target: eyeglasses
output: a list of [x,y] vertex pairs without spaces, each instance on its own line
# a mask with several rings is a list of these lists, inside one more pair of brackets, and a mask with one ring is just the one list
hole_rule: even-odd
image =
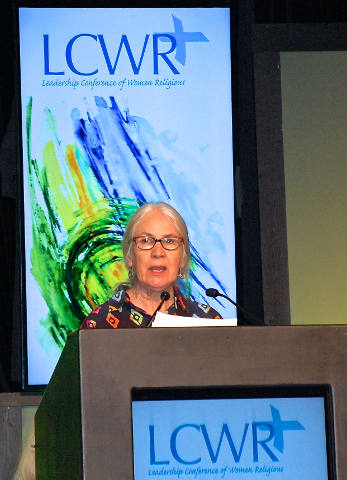
[[175,250],[183,243],[183,239],[179,237],[164,237],[160,239],[156,239],[150,236],[139,236],[133,238],[133,242],[135,243],[136,247],[142,250],[149,250],[153,248],[157,242],[160,242],[162,246],[165,250],[171,250],[169,251]]

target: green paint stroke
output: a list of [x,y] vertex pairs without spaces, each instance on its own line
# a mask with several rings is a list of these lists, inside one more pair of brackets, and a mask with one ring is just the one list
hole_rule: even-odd
[[33,158],[31,148],[32,130],[31,126],[33,102],[31,98],[27,104],[26,115],[28,176],[32,227],[31,271],[49,310],[47,317],[40,320],[41,324],[50,334],[60,349],[64,347],[67,334],[79,328],[81,322],[91,309],[105,301],[116,284],[126,280],[127,276],[122,260],[121,240],[126,224],[139,205],[134,200],[125,198],[109,200],[105,199],[97,182],[88,168],[83,152],[74,145],[62,146],[56,130],[56,125],[50,111],[46,110],[46,130],[49,138],[43,147],[41,159]]

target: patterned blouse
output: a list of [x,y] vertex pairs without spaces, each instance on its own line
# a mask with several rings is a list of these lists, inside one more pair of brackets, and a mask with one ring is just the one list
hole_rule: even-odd
[[[91,328],[133,328],[146,327],[150,321],[151,316],[138,307],[132,304],[126,290],[125,286],[121,285],[117,289],[112,298],[91,312],[83,322],[80,329]],[[210,318],[217,319],[221,317],[216,310],[209,306],[204,304],[198,303],[182,295],[178,289],[174,286],[174,300],[172,304],[165,313],[172,315],[190,317]]]

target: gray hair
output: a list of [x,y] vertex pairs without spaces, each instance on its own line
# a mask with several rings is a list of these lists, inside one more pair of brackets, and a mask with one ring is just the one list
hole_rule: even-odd
[[185,260],[186,260],[185,265],[181,272],[184,276],[188,276],[190,268],[190,247],[187,227],[181,215],[171,206],[165,203],[147,203],[142,206],[133,214],[128,223],[123,239],[122,245],[124,262],[129,272],[129,280],[132,285],[136,282],[136,273],[130,268],[129,270],[129,261],[134,262],[134,253],[133,234],[136,226],[141,219],[148,213],[157,210],[171,218],[183,239],[184,252]]

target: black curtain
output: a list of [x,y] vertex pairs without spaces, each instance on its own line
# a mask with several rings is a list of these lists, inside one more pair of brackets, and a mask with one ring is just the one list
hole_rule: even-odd
[[333,22],[335,23],[347,21],[347,14],[346,2],[342,0],[259,0],[254,0],[254,7],[255,23],[265,24],[278,23],[322,23]]

